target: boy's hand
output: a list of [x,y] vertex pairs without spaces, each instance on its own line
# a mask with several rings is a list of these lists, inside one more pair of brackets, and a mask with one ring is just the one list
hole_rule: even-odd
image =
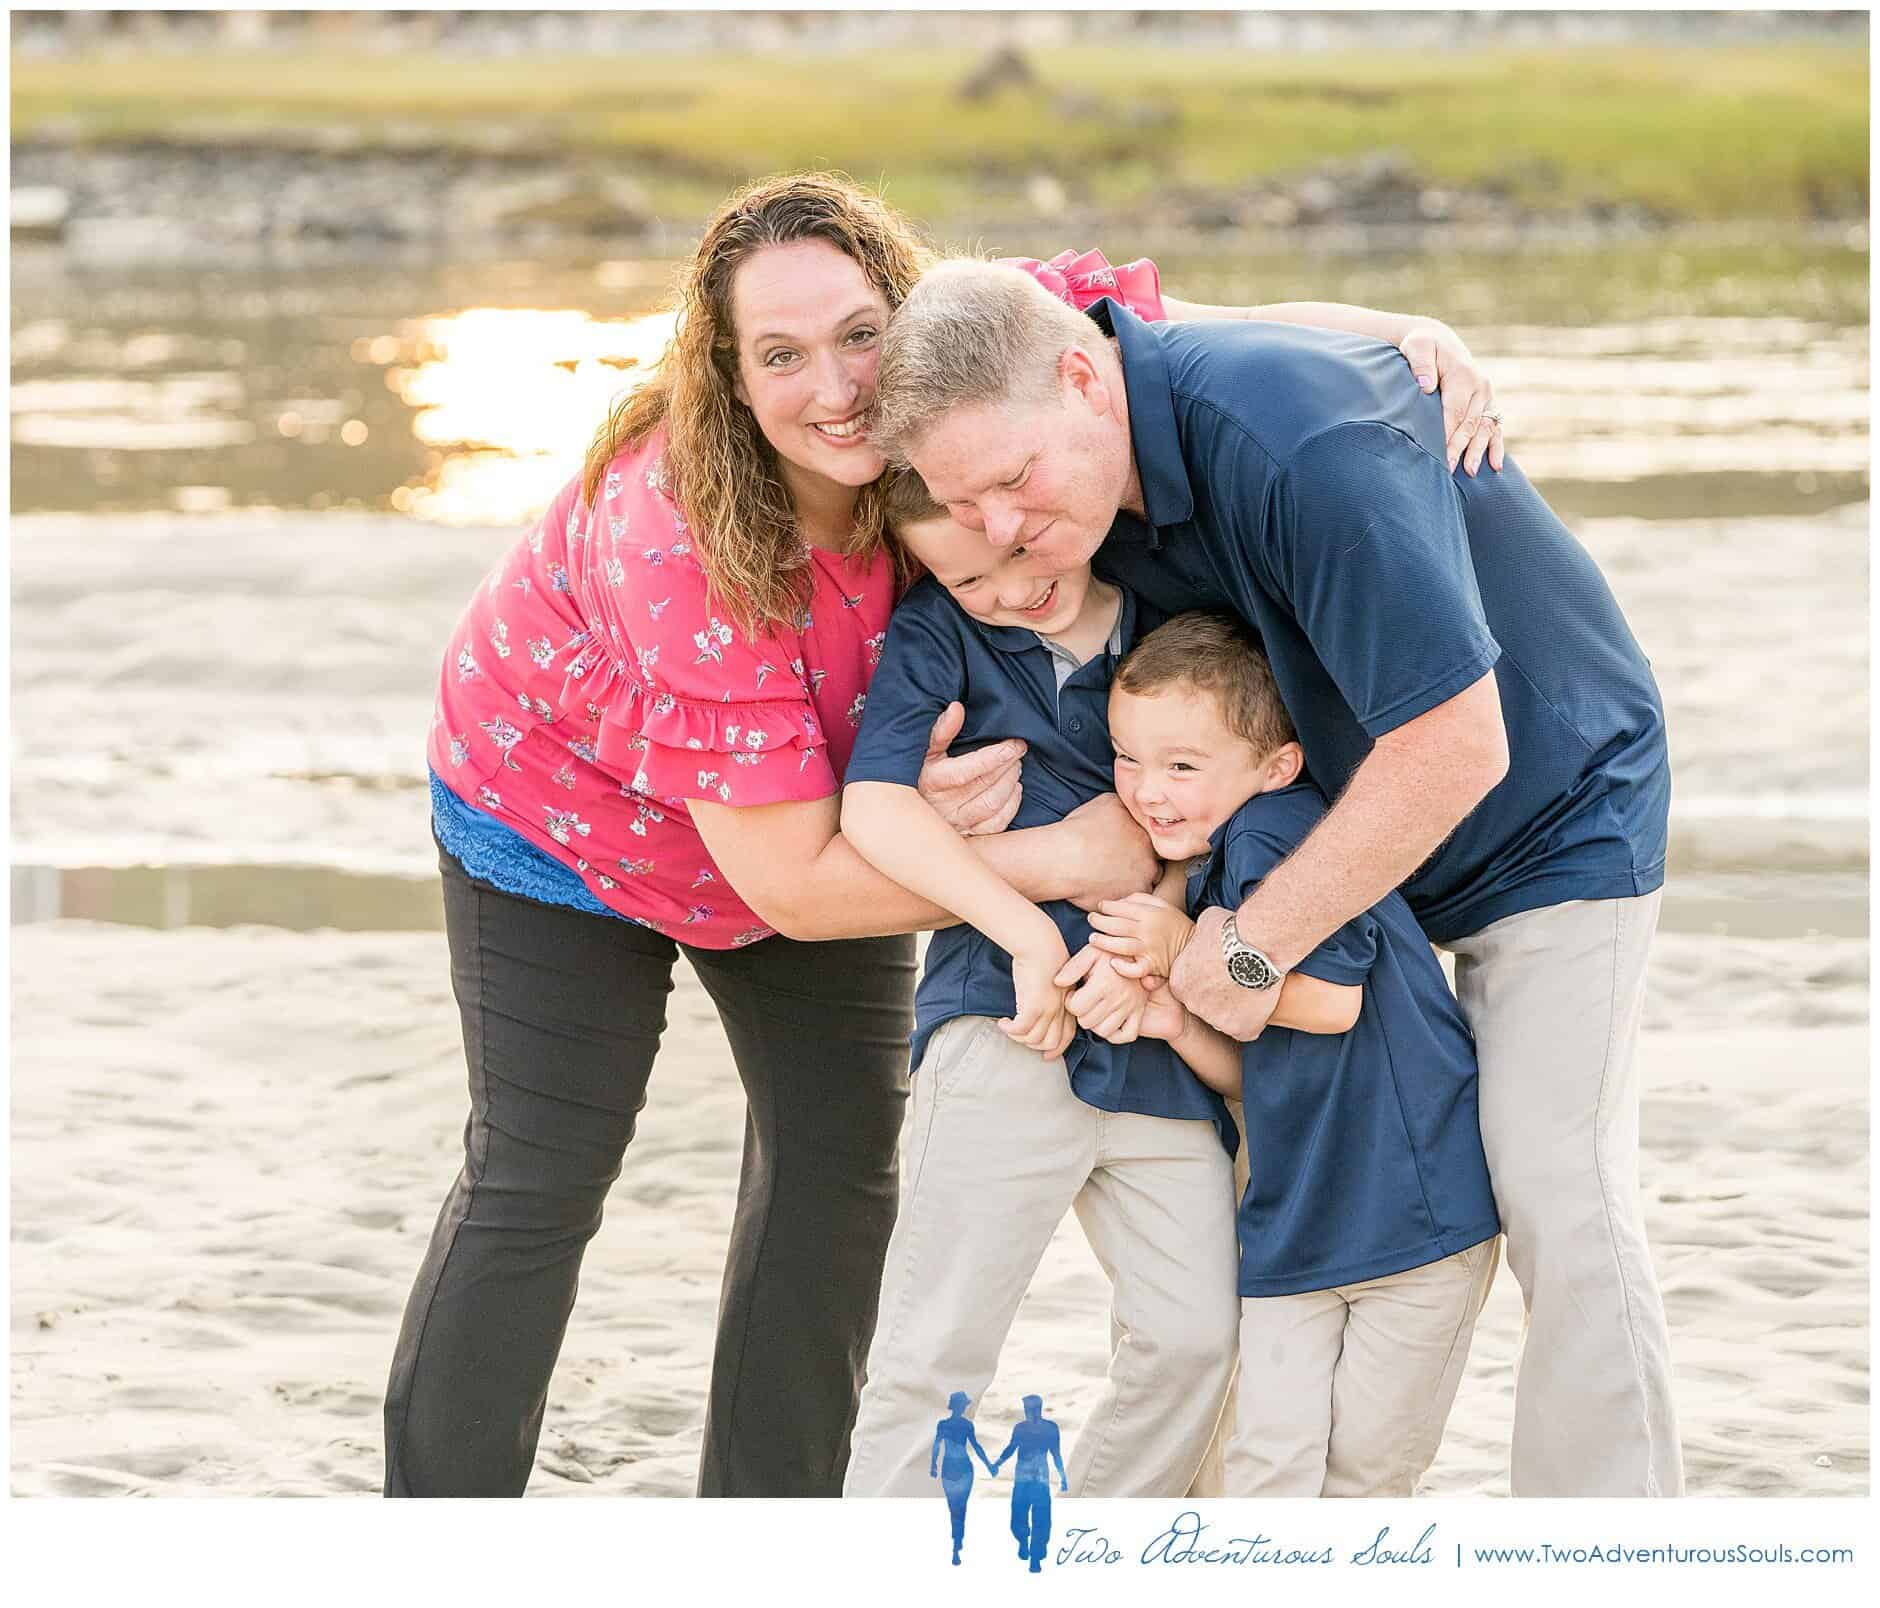
[[963,725],[963,704],[951,702],[935,722],[917,785],[918,794],[960,835],[995,834],[1004,830],[1015,814],[1022,800],[1021,761],[1027,746],[1022,740],[1006,740],[958,757],[949,757],[946,750]]
[[1066,1003],[1082,1028],[1112,1043],[1131,1043],[1137,1038],[1148,995],[1143,983],[1117,975],[1112,957],[1087,945],[1053,978],[1056,985],[1073,989]]
[[1120,975],[1139,979],[1151,975],[1167,978],[1173,973],[1176,962],[1195,927],[1182,911],[1149,894],[1138,893],[1121,900],[1105,900],[1090,918],[1093,934],[1090,944],[1117,958],[1116,969]]
[[1050,927],[1050,937],[1013,953],[1012,966],[1016,1003],[1015,1015],[997,1024],[1010,1037],[1050,1058],[1062,1055],[1074,1036],[1077,1025],[1067,1006],[1065,992],[1053,979],[1068,961],[1068,952],[1054,925]]
[[1166,980],[1162,980],[1159,986],[1149,992],[1140,1028],[1142,1037],[1173,1040],[1181,1036],[1188,1026],[1187,1013],[1168,988]]

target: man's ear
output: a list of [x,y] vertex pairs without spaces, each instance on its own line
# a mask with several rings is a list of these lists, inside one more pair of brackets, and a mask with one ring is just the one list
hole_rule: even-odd
[[1061,388],[1077,394],[1094,413],[1100,416],[1110,411],[1110,401],[1107,383],[1091,355],[1079,346],[1066,347],[1058,359],[1058,377]]
[[1298,779],[1304,768],[1304,759],[1302,747],[1297,741],[1288,741],[1280,746],[1268,759],[1265,771],[1265,790],[1274,790],[1290,785]]

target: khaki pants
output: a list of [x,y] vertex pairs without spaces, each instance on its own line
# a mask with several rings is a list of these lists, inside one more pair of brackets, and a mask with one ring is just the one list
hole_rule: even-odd
[[1481,1132],[1511,1266],[1523,1290],[1528,1324],[1517,1377],[1510,1487],[1516,1496],[1677,1496],[1683,1485],[1664,1311],[1643,1229],[1639,1189],[1639,1090],[1635,1056],[1648,956],[1661,899],[1657,893],[1637,898],[1567,903],[1510,916],[1454,943],[1458,1000],[1477,1041]]
[[844,1496],[932,1496],[928,1467],[935,1425],[955,1389],[979,1401],[1023,1296],[1063,1212],[1072,1206],[1113,1288],[1111,1360],[1106,1388],[1072,1449],[1067,1472],[1071,1494],[1174,1497],[1185,1494],[1214,1433],[1235,1358],[1238,1262],[1232,1169],[1212,1123],[1097,1111],[1072,1094],[1064,1065],[1014,1043],[987,1017],[960,1017],[938,1029],[914,1078],[904,1196],[887,1255],[878,1322],[851,1447]]
[[1301,1294],[1243,1299],[1235,1433],[1224,1454],[1226,1495],[1238,1497],[1408,1497],[1435,1456],[1468,1354],[1474,1326],[1495,1272],[1499,1241],[1495,1237],[1425,1266],[1349,1285]]

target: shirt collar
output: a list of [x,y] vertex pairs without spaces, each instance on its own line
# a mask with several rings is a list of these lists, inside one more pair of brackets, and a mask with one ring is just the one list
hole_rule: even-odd
[[1147,519],[1140,521],[1119,511],[1118,524],[1148,525],[1148,544],[1159,548],[1158,528],[1184,523],[1193,518],[1194,500],[1180,444],[1165,353],[1152,328],[1126,308],[1105,297],[1087,311],[1099,328],[1116,339],[1123,369],[1132,449]]
[[1303,769],[1295,781],[1281,788],[1254,795],[1240,806],[1209,835],[1209,861],[1214,861],[1222,852],[1228,832],[1240,815],[1254,799],[1266,797],[1280,797],[1313,785]]

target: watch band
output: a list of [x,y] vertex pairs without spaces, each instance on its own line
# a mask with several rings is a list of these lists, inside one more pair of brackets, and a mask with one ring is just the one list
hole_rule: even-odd
[[1283,972],[1265,953],[1240,938],[1234,915],[1230,913],[1223,929],[1222,946],[1224,963],[1230,980],[1239,986],[1254,991],[1262,991],[1274,987],[1281,979]]

